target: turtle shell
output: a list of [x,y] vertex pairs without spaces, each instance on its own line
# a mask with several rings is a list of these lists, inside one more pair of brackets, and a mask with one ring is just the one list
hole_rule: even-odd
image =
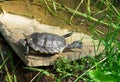
[[37,51],[41,53],[45,53],[49,54],[60,53],[63,51],[66,46],[66,42],[64,38],[64,37],[49,33],[34,33],[30,35],[28,39],[27,37],[27,43],[29,47],[30,47],[35,51]]

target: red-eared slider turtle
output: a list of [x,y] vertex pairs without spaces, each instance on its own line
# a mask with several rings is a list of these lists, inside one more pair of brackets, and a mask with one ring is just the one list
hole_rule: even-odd
[[27,35],[25,39],[21,39],[20,42],[21,43],[26,47],[27,47],[26,54],[30,53],[29,52],[29,48],[33,49],[36,53],[37,52],[48,54],[52,54],[59,53],[64,52],[62,51],[66,48],[70,48],[68,49],[73,48],[81,48],[82,46],[82,42],[78,41],[74,41],[73,43],[69,44],[66,43],[65,38],[66,38],[72,35],[74,33],[72,32],[65,35],[61,36],[55,34],[47,33],[39,33],[37,32],[32,34],[28,36]]

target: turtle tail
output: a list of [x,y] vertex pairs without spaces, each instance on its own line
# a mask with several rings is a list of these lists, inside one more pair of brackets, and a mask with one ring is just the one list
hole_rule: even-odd
[[71,32],[62,36],[62,37],[66,38],[72,36],[73,32],[72,30]]
[[70,49],[75,48],[82,48],[83,46],[81,41],[74,41],[73,43],[69,44],[66,48]]

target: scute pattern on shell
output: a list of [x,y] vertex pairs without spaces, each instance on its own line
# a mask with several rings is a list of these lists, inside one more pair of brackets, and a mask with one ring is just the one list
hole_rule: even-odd
[[60,36],[54,34],[46,33],[34,33],[31,35],[30,36],[27,40],[28,44],[33,50],[38,51],[41,53],[48,53],[52,54],[57,53],[61,53],[64,49],[66,47],[66,43],[64,38]]

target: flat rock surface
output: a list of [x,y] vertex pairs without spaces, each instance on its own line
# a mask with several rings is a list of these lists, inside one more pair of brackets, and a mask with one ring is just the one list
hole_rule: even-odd
[[76,40],[82,40],[83,44],[83,47],[81,49],[77,49],[67,50],[62,53],[53,55],[51,56],[52,55],[36,54],[31,54],[25,55],[25,49],[18,44],[20,43],[18,43],[20,39],[24,39],[26,37],[22,34],[25,33],[27,35],[29,35],[36,32],[46,32],[56,34],[61,36],[70,32],[66,29],[61,29],[58,27],[42,24],[35,20],[36,19],[31,19],[20,16],[7,13],[5,13],[0,15],[0,22],[1,20],[0,29],[2,34],[13,49],[21,59],[27,66],[46,66],[53,65],[56,60],[60,57],[64,57],[72,61],[80,59],[80,57],[85,57],[83,56],[91,55],[93,56],[98,54],[102,51],[104,47],[100,45],[98,49],[98,41],[91,38],[92,37],[83,33],[79,33],[75,32],[72,36],[66,39],[67,42],[70,43],[71,43]]

